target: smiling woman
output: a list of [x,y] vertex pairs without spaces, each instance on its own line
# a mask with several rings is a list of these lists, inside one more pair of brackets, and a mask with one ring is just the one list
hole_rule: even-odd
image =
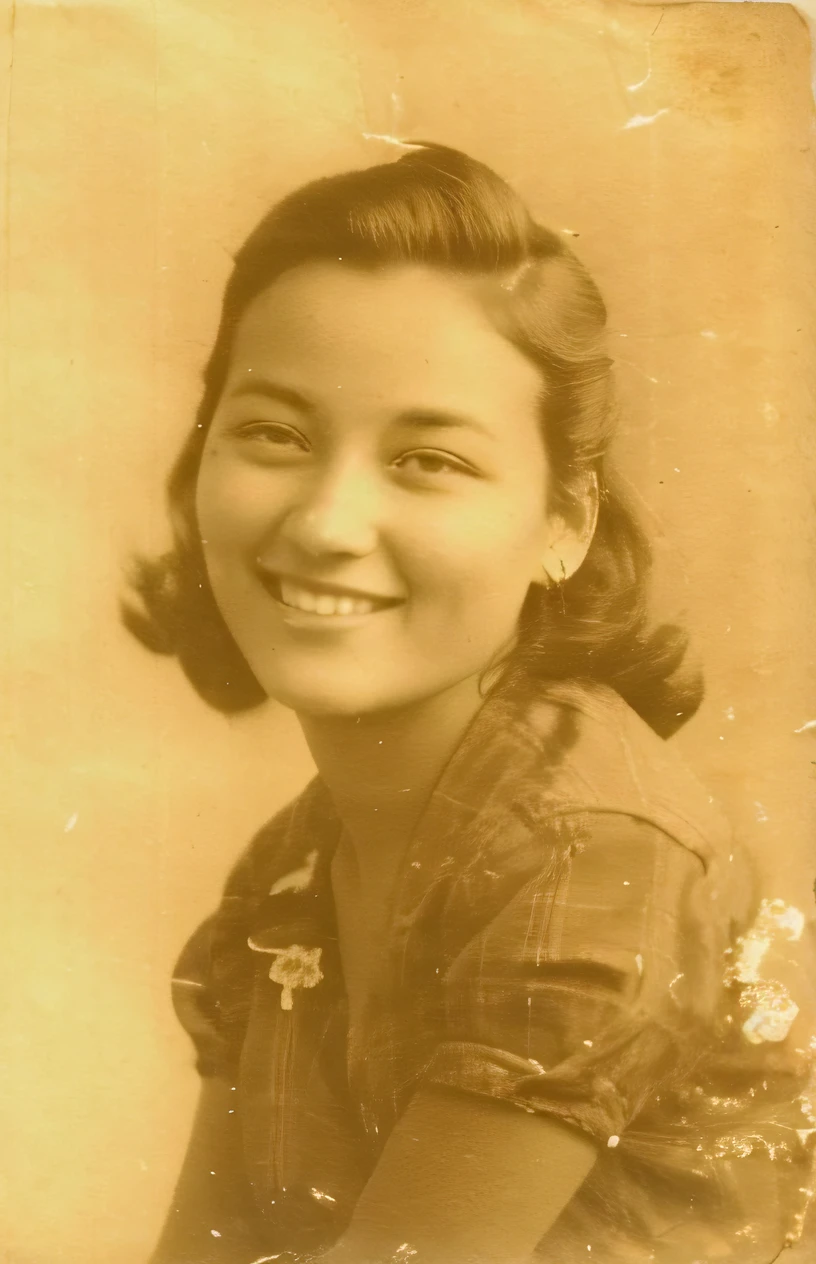
[[[536,366],[491,327],[465,280],[410,263],[364,271],[339,262],[302,265],[284,274],[251,302],[236,333],[227,379],[203,449],[197,489],[197,511],[212,592],[264,692],[301,711],[352,714],[407,706],[456,687],[469,690],[498,650],[510,645],[527,590],[541,575],[541,560],[554,531],[567,532],[547,502],[547,463],[538,420],[541,378]],[[588,542],[585,501],[573,515]]]
[[684,670],[685,638],[677,628],[652,628],[647,602],[648,546],[607,465],[614,402],[602,297],[562,240],[535,223],[510,188],[484,165],[444,147],[416,142],[398,162],[314,182],[273,207],[236,256],[196,423],[170,480],[175,550],[136,568],[127,624],[153,650],[177,654],[192,683],[211,704],[233,711],[272,697],[296,711],[320,774],[301,797],[263,829],[231,872],[220,908],[188,941],[173,980],[179,1015],[194,1039],[204,1083],[198,1121],[155,1264],[292,1258],[358,1264],[413,1258],[420,1264],[602,1261],[680,1264],[702,1257],[762,1264],[797,1230],[811,1166],[816,1109],[809,1095],[814,1043],[802,1003],[759,972],[763,952],[734,959],[736,944],[802,934],[796,910],[764,901],[710,799],[663,742],[700,704],[700,678]]

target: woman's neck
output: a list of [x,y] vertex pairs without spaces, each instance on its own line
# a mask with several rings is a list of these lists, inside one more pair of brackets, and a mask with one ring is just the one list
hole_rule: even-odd
[[482,704],[478,679],[470,678],[442,693],[402,709],[354,717],[299,715],[304,735],[318,770],[352,842],[361,875],[401,856],[444,768]]

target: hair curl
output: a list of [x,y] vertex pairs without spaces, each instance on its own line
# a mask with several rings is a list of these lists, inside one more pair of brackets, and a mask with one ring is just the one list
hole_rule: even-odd
[[648,609],[649,544],[608,468],[607,452],[616,421],[610,359],[604,346],[606,311],[601,295],[585,268],[559,236],[536,223],[511,187],[488,167],[455,150],[419,141],[397,161],[316,180],[282,199],[260,222],[237,253],[225,292],[219,329],[204,374],[204,389],[193,427],[170,474],[168,493],[174,532],[174,548],[158,558],[136,560],[130,576],[133,599],[123,602],[123,621],[142,644],[157,653],[176,655],[198,694],[221,711],[234,712],[258,705],[266,696],[228,630],[211,592],[195,515],[195,488],[205,437],[225,381],[235,330],[249,303],[284,272],[304,262],[327,259],[362,268],[417,262],[482,280],[485,300],[497,328],[542,370],[541,422],[552,472],[553,490],[567,506],[594,474],[601,494],[597,526],[586,557],[578,571],[555,589],[532,585],[521,614],[517,645],[503,663],[499,680],[511,687],[539,679],[585,678],[611,685],[660,734],[667,737],[695,712],[703,696],[699,672],[684,670],[688,637],[676,626],[651,627]]

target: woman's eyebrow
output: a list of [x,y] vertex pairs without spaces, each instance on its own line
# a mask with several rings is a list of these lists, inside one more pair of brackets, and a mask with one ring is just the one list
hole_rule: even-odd
[[238,398],[250,395],[260,395],[288,405],[302,412],[311,414],[316,411],[314,404],[299,392],[294,389],[261,377],[247,378],[228,393],[231,398]]
[[429,409],[418,408],[400,412],[397,419],[399,423],[419,428],[458,429],[469,429],[490,439],[496,438],[489,428],[470,415],[442,409]]

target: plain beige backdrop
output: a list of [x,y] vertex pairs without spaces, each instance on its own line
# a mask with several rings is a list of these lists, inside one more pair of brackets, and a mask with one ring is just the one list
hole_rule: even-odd
[[254,830],[311,775],[309,761],[292,718],[273,707],[232,722],[204,708],[171,662],[150,658],[117,625],[121,569],[131,550],[165,544],[162,478],[192,415],[232,251],[270,201],[307,178],[396,156],[383,134],[436,140],[468,150],[512,181],[542,220],[568,236],[607,294],[622,403],[621,462],[656,540],[662,605],[691,626],[709,678],[707,704],[677,740],[759,859],[769,891],[813,909],[814,721],[814,311],[816,196],[807,27],[792,7],[774,4],[634,5],[571,0],[124,0],[103,4],[18,3],[8,14],[3,325],[5,413],[2,468],[3,718],[8,768],[1,805],[4,845],[3,978],[0,1257],[5,1264],[143,1264],[168,1202],[196,1092],[190,1049],[170,1013],[167,982],[177,948],[216,898],[229,864]]

